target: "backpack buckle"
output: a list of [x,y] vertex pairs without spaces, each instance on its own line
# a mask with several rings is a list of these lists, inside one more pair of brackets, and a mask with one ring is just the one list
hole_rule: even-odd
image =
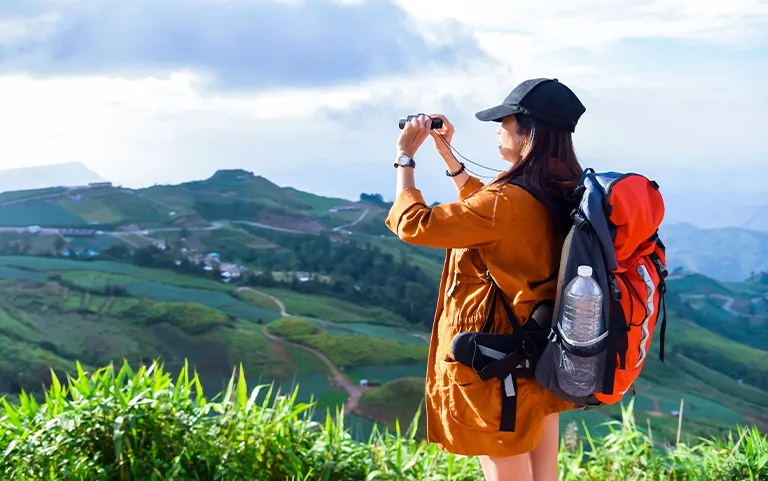
[[620,300],[622,296],[621,294],[621,290],[620,289],[617,281],[615,275],[611,274],[612,275],[609,275],[608,279],[612,292],[614,296],[615,300]]
[[571,216],[573,220],[576,227],[581,230],[585,230],[588,227],[589,223],[578,208],[571,211]]
[[650,257],[656,268],[659,274],[662,279],[666,278],[668,275],[668,271],[664,265],[661,262],[660,258],[655,253],[651,253]]

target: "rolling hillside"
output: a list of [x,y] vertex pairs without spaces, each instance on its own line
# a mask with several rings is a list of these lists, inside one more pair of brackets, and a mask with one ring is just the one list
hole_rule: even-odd
[[[151,228],[204,227],[215,221],[235,220],[268,225],[275,228],[308,233],[333,232],[334,228],[353,223],[366,212],[372,219],[384,209],[374,204],[319,197],[289,188],[282,188],[261,177],[246,171],[218,171],[208,179],[175,185],[161,185],[135,190],[114,186],[52,187],[39,190],[7,192],[0,194],[0,227],[38,225],[46,227],[83,227],[99,225],[108,230],[142,230]],[[360,229],[369,223],[363,217]]]
[[[22,389],[36,393],[49,378],[48,365],[60,373],[72,371],[76,359],[93,368],[124,357],[136,365],[158,357],[175,371],[188,359],[209,391],[218,391],[241,362],[251,381],[274,380],[284,389],[299,381],[301,400],[317,399],[324,408],[345,404],[359,435],[366,436],[375,421],[392,427],[396,419],[408,423],[421,403],[428,334],[444,252],[438,249],[409,247],[395,238],[382,225],[387,206],[374,196],[361,196],[361,202],[326,198],[279,186],[244,171],[221,171],[205,181],[135,190],[107,187],[50,192],[16,192],[0,194],[0,344],[0,390],[15,395]],[[673,275],[669,282],[668,360],[664,365],[650,358],[635,400],[641,429],[650,422],[656,440],[676,437],[678,408],[683,399],[686,435],[722,434],[736,423],[754,424],[768,431],[768,340],[764,333],[768,289],[760,275],[749,282],[720,282],[703,275]],[[563,422],[582,421],[599,433],[603,422],[621,417],[620,405],[595,411],[567,413]],[[677,248],[685,243],[667,235],[666,243]]]

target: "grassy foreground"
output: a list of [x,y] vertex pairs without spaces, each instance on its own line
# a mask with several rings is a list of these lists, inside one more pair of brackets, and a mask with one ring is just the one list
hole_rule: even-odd
[[[239,375],[233,375],[224,394],[207,400],[197,377],[184,368],[174,381],[157,363],[134,370],[125,363],[119,370],[110,365],[89,374],[78,365],[77,373],[63,385],[55,376],[42,404],[23,393],[15,405],[3,400],[0,407],[0,480],[314,480],[472,480],[483,479],[475,459],[444,454],[432,445],[416,440],[412,432],[374,432],[368,443],[355,442],[344,428],[342,416],[321,425],[310,420],[313,404],[296,403],[295,392],[284,396],[265,385],[249,390],[241,367]],[[623,419],[606,438],[580,441],[566,435],[562,445],[560,463],[562,480],[640,479],[721,480],[765,479],[768,460],[768,440],[755,429],[741,429],[728,441],[702,440],[698,446],[679,445],[666,451],[656,447],[651,439],[636,428],[630,408],[626,410]]]

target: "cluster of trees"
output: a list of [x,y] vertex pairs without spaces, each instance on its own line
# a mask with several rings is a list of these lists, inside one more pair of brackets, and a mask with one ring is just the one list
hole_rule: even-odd
[[360,198],[360,202],[368,203],[374,205],[387,209],[391,207],[393,203],[384,201],[383,196],[377,193],[373,194],[361,193]]
[[172,249],[161,249],[155,245],[150,245],[132,250],[123,244],[115,244],[102,251],[98,258],[102,260],[110,260],[131,263],[141,267],[164,269],[170,270],[182,274],[208,277],[216,279],[220,279],[221,275],[221,271],[216,268],[207,272],[203,265],[191,262],[186,256],[180,256]]

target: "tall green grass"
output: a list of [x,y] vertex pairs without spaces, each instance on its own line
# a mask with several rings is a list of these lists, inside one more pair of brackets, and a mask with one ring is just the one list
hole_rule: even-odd
[[[324,423],[311,422],[313,404],[296,402],[296,391],[283,396],[268,386],[259,386],[249,392],[242,369],[232,376],[223,394],[207,400],[198,378],[184,366],[175,380],[156,363],[133,370],[127,363],[118,369],[111,365],[88,373],[78,364],[76,376],[68,376],[66,385],[54,376],[50,387],[41,403],[23,392],[16,403],[0,401],[0,478],[16,480],[331,480],[472,480],[483,479],[476,459],[445,454],[433,445],[417,440],[413,431],[397,427],[391,432],[375,430],[367,443],[354,441],[344,426],[341,414],[333,423],[329,412]],[[669,449],[661,449],[634,424],[631,408],[625,409],[623,422],[612,425],[611,433],[605,438],[580,440],[566,434],[560,456],[561,478],[567,480],[641,479],[764,480],[768,454],[768,440],[755,429],[738,428],[737,433],[726,441],[704,440],[694,447],[681,444]]]

